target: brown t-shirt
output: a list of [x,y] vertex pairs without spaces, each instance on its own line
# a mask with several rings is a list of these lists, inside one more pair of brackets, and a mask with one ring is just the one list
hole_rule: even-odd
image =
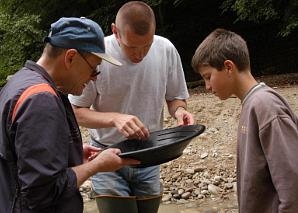
[[239,209],[240,213],[264,213],[285,212],[298,213],[298,207],[298,119],[285,100],[275,91],[266,85],[261,84],[247,95],[244,101],[239,123],[237,145],[237,163],[238,195]]

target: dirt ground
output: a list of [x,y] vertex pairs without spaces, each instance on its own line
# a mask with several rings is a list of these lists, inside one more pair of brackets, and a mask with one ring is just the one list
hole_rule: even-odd
[[[161,166],[161,180],[165,181],[180,171],[188,168],[199,167],[203,168],[209,179],[219,176],[232,180],[231,183],[236,181],[235,171],[236,153],[236,133],[241,105],[239,100],[233,96],[227,100],[222,101],[210,93],[206,93],[203,83],[199,87],[190,90],[191,97],[188,101],[188,110],[194,114],[196,123],[206,125],[206,131],[200,136],[194,139],[189,145],[181,157]],[[224,190],[217,194],[200,198],[196,198],[188,200],[184,200],[184,202],[163,202],[159,212],[185,212],[228,212],[233,213],[237,212],[236,189]],[[289,103],[296,114],[298,114],[298,73],[291,74],[259,77],[258,80],[264,82],[278,91]],[[165,127],[169,127],[174,126],[175,122],[165,111]],[[180,182],[186,180],[182,178]]]

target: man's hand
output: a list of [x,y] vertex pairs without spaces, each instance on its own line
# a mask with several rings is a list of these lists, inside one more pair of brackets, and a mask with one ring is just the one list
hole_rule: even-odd
[[85,144],[83,146],[83,162],[86,162],[91,160],[97,156],[99,152],[103,151],[101,150],[103,149],[99,148]]
[[149,131],[144,125],[136,116],[124,114],[118,114],[113,120],[114,125],[118,130],[121,134],[122,134],[127,138],[133,139],[134,138],[141,140],[144,140],[148,138],[150,133],[149,132]]
[[105,150],[100,153],[91,161],[96,162],[97,162],[98,167],[98,171],[103,172],[108,172],[115,171],[126,165],[136,165],[140,164],[140,162],[136,160],[132,159],[118,157],[120,156],[117,154],[121,153],[120,149],[112,148],[110,148]]
[[85,181],[90,177],[98,172],[112,172],[117,170],[124,166],[129,165],[136,165],[140,164],[140,161],[132,159],[126,159],[119,157],[120,149],[112,148],[106,149],[102,151],[101,152],[96,149],[99,152],[95,155],[91,154],[90,150],[95,150],[90,146],[86,146],[84,149],[84,156],[87,160],[87,156],[94,158],[89,161],[86,160],[84,164],[79,165],[72,168],[76,175],[77,179],[77,187],[79,187]]
[[190,125],[194,124],[194,119],[192,114],[187,111],[186,111],[184,107],[178,107],[175,112],[175,117],[177,120],[177,124],[178,126],[185,125]]

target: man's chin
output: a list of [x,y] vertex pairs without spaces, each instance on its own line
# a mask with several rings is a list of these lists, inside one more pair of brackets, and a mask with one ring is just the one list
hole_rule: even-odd
[[77,96],[78,96],[82,95],[84,87],[83,89],[82,87],[82,89],[74,91],[70,94]]
[[142,60],[143,59],[139,60],[129,60],[134,64],[136,64],[141,62]]

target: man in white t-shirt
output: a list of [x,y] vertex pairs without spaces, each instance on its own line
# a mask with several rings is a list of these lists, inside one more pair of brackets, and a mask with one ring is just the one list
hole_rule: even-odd
[[[101,72],[96,81],[90,82],[85,88],[82,96],[68,96],[74,108],[77,119],[80,125],[88,128],[91,136],[91,144],[98,147],[103,147],[131,138],[147,139],[149,132],[163,129],[163,107],[166,100],[170,115],[177,119],[177,125],[190,125],[194,123],[193,115],[186,110],[186,100],[189,96],[187,89],[180,57],[174,45],[167,39],[160,36],[154,35],[156,26],[154,14],[151,8],[143,2],[137,1],[131,1],[122,6],[117,14],[115,23],[111,24],[113,34],[105,38],[106,53],[114,57],[123,64],[119,67],[111,66],[103,61],[98,68]],[[125,167],[115,172],[96,174],[92,179],[92,187],[97,196],[97,202],[100,212],[157,212],[162,194],[160,183],[159,165],[145,168]]]

